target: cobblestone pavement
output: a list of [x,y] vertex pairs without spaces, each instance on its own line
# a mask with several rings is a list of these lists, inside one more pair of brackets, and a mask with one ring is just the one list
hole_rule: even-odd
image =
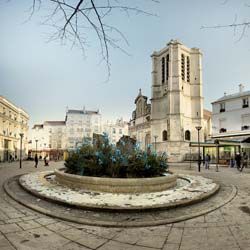
[[[169,250],[208,250],[234,250],[239,249],[246,250],[250,250],[250,169],[246,169],[243,173],[239,173],[236,169],[220,168],[220,172],[216,172],[213,168],[206,170],[202,169],[202,175],[212,178],[221,183],[232,184],[236,185],[238,189],[238,194],[230,203],[208,214],[182,222],[152,227],[126,228],[110,228],[82,225],[51,218],[33,211],[17,203],[7,196],[2,187],[3,182],[8,178],[12,176],[33,171],[40,171],[46,169],[50,170],[63,164],[61,163],[51,163],[50,167],[43,167],[41,162],[37,170],[31,162],[24,162],[22,169],[19,169],[18,163],[0,163],[0,250],[21,249],[63,249],[68,250],[72,249],[129,250],[152,250],[156,249]],[[189,166],[179,166],[171,169],[178,172],[181,168],[183,172],[190,174],[196,173],[196,168],[189,169]]]

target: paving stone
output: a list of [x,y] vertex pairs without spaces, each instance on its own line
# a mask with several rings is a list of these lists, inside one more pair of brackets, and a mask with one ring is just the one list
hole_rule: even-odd
[[150,235],[148,234],[146,235],[139,235],[138,238],[138,242],[137,240],[136,245],[139,245],[149,247],[158,248],[162,248],[165,242],[166,238],[165,236]]
[[56,223],[50,224],[46,226],[47,228],[53,231],[57,232],[66,230],[72,227],[62,222],[58,222]]
[[60,250],[89,250],[89,248],[87,248],[81,245],[76,243],[71,242],[67,244],[62,246],[61,248],[61,246],[56,249]]
[[54,223],[58,222],[57,221],[57,220],[51,218],[41,217],[42,218],[35,219],[35,221],[42,225],[45,225],[43,226],[48,225]]
[[16,218],[14,219],[10,219],[3,221],[7,224],[20,222],[23,220],[20,218]]
[[63,246],[64,245],[70,241],[66,239],[53,232],[45,228],[39,228],[37,229],[32,229],[30,230],[13,233],[6,234],[6,236],[11,243],[19,250],[32,250],[37,249],[41,250],[56,249]]
[[29,215],[31,216],[26,216],[21,219],[24,221],[29,220],[33,220],[38,218],[38,216],[34,215]]
[[110,241],[108,242],[99,248],[97,249],[100,250],[155,250],[158,248],[150,248],[141,246],[137,246],[123,243],[112,241]]
[[183,228],[175,228],[173,227],[170,232],[167,239],[167,243],[174,243],[179,244],[181,241],[183,230]]
[[2,247],[6,247],[10,246],[10,244],[8,240],[2,235],[0,235],[0,249],[4,248]]
[[4,233],[17,232],[23,230],[16,224],[6,224],[4,225],[0,225],[0,232]]
[[98,236],[96,236],[83,232],[82,231],[81,238],[77,239],[76,242],[84,246],[88,247],[92,249],[95,249],[99,247],[104,244],[104,243],[108,241],[107,239],[102,238]]
[[[88,233],[100,236],[101,237],[108,239],[112,239],[114,237],[120,232],[122,231],[122,229],[116,228],[112,228],[98,227],[88,226],[84,226],[86,227],[82,227],[82,231],[83,230]],[[75,226],[78,228],[78,225]]]
[[29,229],[36,228],[40,227],[41,225],[36,222],[32,220],[28,220],[30,221],[25,221],[17,223],[19,226],[25,230]]
[[72,241],[74,241],[81,238],[82,236],[83,231],[75,228],[73,228],[60,232],[61,235],[68,239]]
[[179,250],[179,246],[181,245],[178,244],[169,243],[165,245],[164,246],[162,250]]

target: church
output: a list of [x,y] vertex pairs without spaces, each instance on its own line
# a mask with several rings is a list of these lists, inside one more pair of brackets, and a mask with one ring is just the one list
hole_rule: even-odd
[[189,145],[191,141],[198,142],[198,134],[197,127],[201,127],[199,138],[201,142],[205,140],[210,136],[211,123],[211,113],[203,109],[204,99],[202,89],[202,54],[199,48],[189,48],[177,40],[171,40],[164,48],[159,51],[155,51],[151,56],[152,60],[152,73],[151,96],[150,100],[142,94],[141,88],[135,100],[136,109],[133,112],[129,127],[129,135],[136,140],[144,151],[150,143],[157,153],[166,152],[170,162],[180,162],[185,160],[186,155],[190,153],[190,149]]

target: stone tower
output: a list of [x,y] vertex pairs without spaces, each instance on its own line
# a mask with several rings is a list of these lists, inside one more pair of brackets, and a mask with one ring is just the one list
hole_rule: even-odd
[[[166,47],[152,54],[152,97],[151,102],[152,106],[151,111],[151,141],[155,145],[158,152],[168,151],[169,157],[169,161],[182,161],[185,154],[189,152],[189,145],[190,141],[198,141],[196,126],[203,126],[203,107],[202,84],[202,52],[197,48],[188,48],[176,40],[171,40]],[[203,133],[201,129],[200,140],[203,141]]]

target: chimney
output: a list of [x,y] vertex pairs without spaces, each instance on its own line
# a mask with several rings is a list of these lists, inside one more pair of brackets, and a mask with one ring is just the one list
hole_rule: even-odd
[[244,85],[243,84],[239,84],[239,91],[241,94],[244,90]]

